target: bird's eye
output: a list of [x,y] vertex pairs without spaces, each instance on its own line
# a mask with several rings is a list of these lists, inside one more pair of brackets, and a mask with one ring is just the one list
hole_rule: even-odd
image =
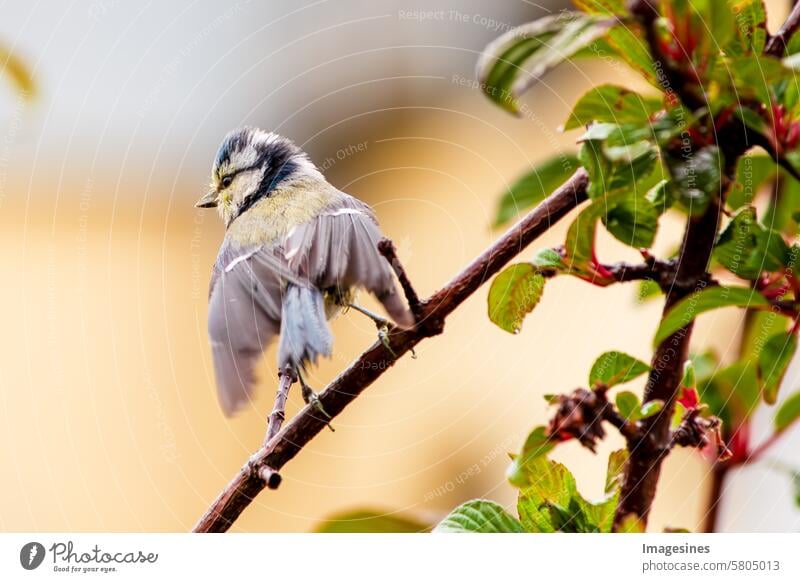
[[233,181],[233,177],[231,176],[226,176],[222,178],[220,183],[222,188],[225,189],[229,187]]

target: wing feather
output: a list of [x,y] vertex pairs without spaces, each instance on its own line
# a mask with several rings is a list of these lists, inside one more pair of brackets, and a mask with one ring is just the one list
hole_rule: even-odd
[[261,355],[280,329],[282,297],[288,271],[275,254],[269,250],[257,247],[233,251],[223,246],[215,266],[210,293],[208,329],[211,342],[218,396],[224,412],[229,415],[239,410],[248,402],[255,384],[254,370]]
[[345,194],[339,193],[336,202],[314,219],[293,229],[288,235],[284,246],[289,268],[298,275],[320,289],[348,289],[352,287],[362,288],[374,294],[381,302],[394,321],[403,328],[413,326],[413,318],[400,297],[393,273],[388,263],[378,250],[377,246],[382,236],[376,218],[368,206]]

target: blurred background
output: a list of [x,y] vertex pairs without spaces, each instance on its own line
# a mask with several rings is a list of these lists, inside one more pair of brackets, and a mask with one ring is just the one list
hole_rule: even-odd
[[[632,73],[613,63],[587,62],[562,66],[524,98],[531,114],[517,120],[491,105],[474,86],[474,64],[485,43],[518,24],[566,7],[558,1],[288,1],[223,3],[204,0],[167,3],[102,0],[51,3],[14,1],[3,4],[0,44],[27,64],[37,89],[26,97],[5,78],[0,86],[0,238],[4,260],[0,302],[5,332],[0,337],[0,530],[187,531],[261,441],[275,388],[273,348],[260,366],[261,388],[251,407],[234,419],[224,418],[217,404],[206,332],[207,284],[223,229],[216,215],[193,207],[208,182],[212,157],[225,132],[245,123],[284,133],[306,149],[334,184],[373,205],[422,296],[436,290],[499,234],[490,229],[498,197],[514,178],[545,157],[575,149],[576,134],[557,131],[576,99],[592,85],[609,81],[642,88]],[[310,531],[329,515],[364,507],[433,523],[463,500],[485,496],[513,508],[516,491],[504,479],[508,451],[517,451],[529,429],[549,416],[542,395],[581,386],[596,355],[617,348],[647,361],[661,302],[638,305],[633,287],[599,289],[567,277],[554,280],[519,336],[508,335],[487,321],[485,287],[448,320],[445,334],[421,344],[416,360],[405,358],[375,384],[284,470],[281,489],[261,494],[235,525],[235,531]],[[765,462],[731,474],[723,498],[720,528],[735,531],[800,530],[790,482],[767,466],[775,460],[800,466],[800,437],[796,431],[784,437]],[[707,508],[707,464],[697,454],[680,450],[668,459],[650,526],[699,528]],[[319,389],[375,338],[372,322],[352,313],[335,321],[336,355],[313,372],[312,383]],[[575,473],[584,495],[601,496],[607,453],[622,443],[610,437],[597,456],[568,443],[555,455]],[[697,347],[714,346],[722,356],[736,352],[739,318],[724,310],[702,317],[693,340]],[[680,237],[679,220],[664,222],[658,248],[671,248]],[[630,257],[630,250],[605,237],[599,249],[610,260]],[[562,243],[567,219],[537,243],[537,247]],[[785,2],[769,2],[773,24],[785,14]],[[795,362],[785,380],[795,389],[800,371]],[[290,398],[289,415],[302,404],[298,390]],[[756,425],[756,438],[769,427],[767,413]]]

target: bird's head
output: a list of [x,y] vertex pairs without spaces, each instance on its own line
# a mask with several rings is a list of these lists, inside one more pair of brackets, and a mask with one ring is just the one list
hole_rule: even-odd
[[195,204],[201,208],[216,208],[227,225],[261,199],[269,196],[285,183],[309,175],[320,176],[319,172],[305,153],[290,140],[277,134],[251,127],[245,127],[229,132],[220,146],[213,164],[211,182],[208,193]]

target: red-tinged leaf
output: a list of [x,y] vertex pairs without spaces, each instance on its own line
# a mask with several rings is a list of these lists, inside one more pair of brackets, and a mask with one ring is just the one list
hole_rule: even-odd
[[690,410],[698,409],[699,404],[699,397],[696,389],[690,388],[682,387],[679,397],[677,400],[685,409]]

